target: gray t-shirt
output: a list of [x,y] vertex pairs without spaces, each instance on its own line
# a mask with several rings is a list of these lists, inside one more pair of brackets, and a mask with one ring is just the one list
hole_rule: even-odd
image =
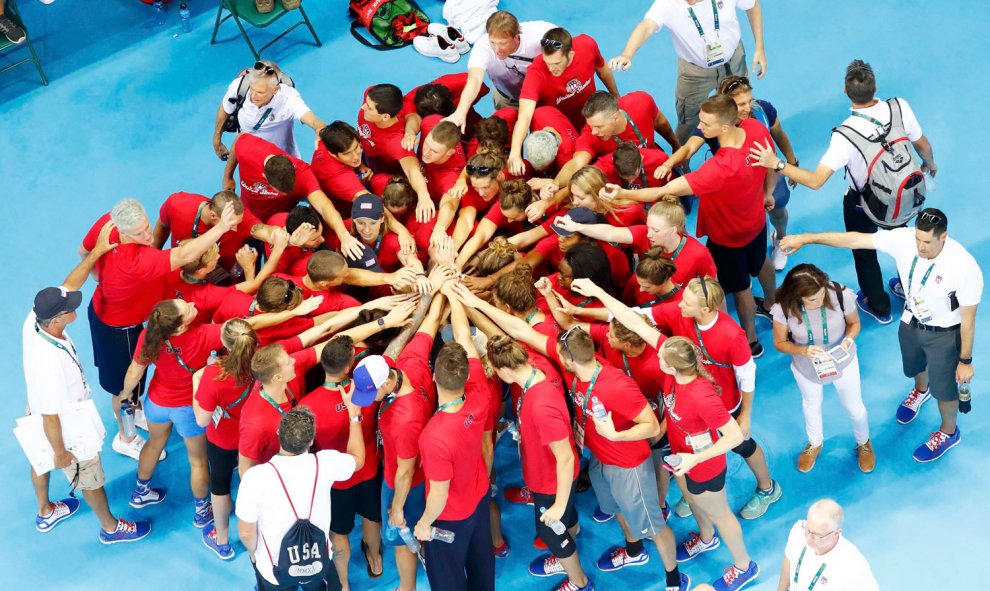
[[[819,346],[829,350],[839,345],[844,337],[846,328],[845,314],[856,309],[856,296],[850,289],[843,287],[842,291],[844,311],[839,305],[834,288],[830,285],[826,290],[827,298],[832,307],[824,306],[829,342],[824,344],[821,309],[807,311],[812,338],[811,344]],[[805,325],[801,314],[794,316],[785,316],[780,304],[774,304],[770,311],[773,321],[787,326],[793,342],[800,346],[809,345],[808,331],[809,327]],[[820,383],[828,383],[838,378],[839,376],[824,379],[819,378],[810,359],[803,355],[792,355],[792,364],[803,376],[812,381]],[[856,347],[854,343],[849,350],[850,356],[843,361],[836,364],[840,376],[842,370],[852,362],[856,354]]]

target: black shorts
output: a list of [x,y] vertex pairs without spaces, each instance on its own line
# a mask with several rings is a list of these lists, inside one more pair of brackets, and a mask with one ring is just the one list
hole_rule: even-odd
[[381,499],[382,474],[380,470],[375,476],[348,489],[331,489],[331,519],[330,528],[333,533],[341,535],[348,535],[354,530],[356,514],[378,523],[382,521]]
[[724,489],[726,477],[726,469],[723,469],[718,475],[707,481],[699,482],[692,480],[689,474],[685,475],[686,486],[689,492],[693,495],[698,495],[707,492],[719,492]]
[[230,495],[233,472],[238,468],[238,450],[227,450],[207,441],[207,454],[210,477],[210,494],[221,496]]
[[742,292],[751,287],[751,277],[757,277],[767,257],[767,240],[766,225],[759,234],[746,245],[739,247],[728,247],[716,244],[709,238],[706,245],[711,254],[717,270],[717,279],[726,294]]
[[[111,327],[97,317],[91,300],[88,313],[95,364],[98,370],[100,386],[113,396],[118,396],[123,388],[125,375],[129,367],[136,349],[138,338],[144,326],[140,324],[128,327]],[[136,394],[141,396],[145,391],[146,372],[142,375]]]
[[540,520],[540,507],[547,508],[553,505],[556,499],[556,495],[548,495],[533,492],[535,524],[537,536],[544,542],[551,553],[559,559],[571,557],[577,549],[573,538],[568,530],[577,524],[578,516],[574,505],[576,493],[576,481],[572,485],[565,511],[561,519],[566,528],[565,532],[561,535],[556,534],[551,528]]

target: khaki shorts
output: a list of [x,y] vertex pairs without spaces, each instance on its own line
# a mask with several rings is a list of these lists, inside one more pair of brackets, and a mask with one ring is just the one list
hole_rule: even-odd
[[518,101],[502,94],[496,88],[492,87],[491,94],[494,105],[496,111],[506,107],[513,107],[518,108]]
[[[86,491],[99,489],[103,487],[106,481],[106,477],[102,465],[101,459],[99,455],[91,459],[80,462],[74,462],[62,470],[68,481],[80,490]],[[77,479],[77,469],[78,471],[78,482]]]
[[678,58],[678,76],[675,91],[675,105],[678,122],[675,135],[683,145],[698,126],[700,106],[724,79],[732,75],[746,76],[747,72],[746,59],[741,41],[733,54],[725,64],[712,68],[704,68]]

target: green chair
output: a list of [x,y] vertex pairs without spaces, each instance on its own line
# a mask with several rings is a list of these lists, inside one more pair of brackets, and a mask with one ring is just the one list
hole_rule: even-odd
[[[254,0],[220,0],[217,16],[211,40],[211,45],[216,43],[216,35],[221,24],[232,17],[257,61],[261,53],[284,36],[299,26],[304,25],[308,28],[317,46],[322,48],[322,43],[318,37],[303,7],[299,6],[297,10],[302,18],[257,51],[243,25],[242,21],[256,28],[266,28],[290,12],[284,9],[280,1],[276,0],[275,7],[272,12],[264,14],[258,12]],[[222,14],[227,11],[227,16]]]
[[33,62],[37,69],[44,85],[48,86],[48,81],[35,51],[26,27],[21,18],[14,0],[6,0],[4,12],[13,22],[25,30],[25,41],[20,44],[15,44],[9,41],[0,34],[0,53],[3,53],[14,48],[19,48],[25,43],[30,52],[31,57],[27,57],[7,66],[0,70],[0,74],[10,70],[24,63]]

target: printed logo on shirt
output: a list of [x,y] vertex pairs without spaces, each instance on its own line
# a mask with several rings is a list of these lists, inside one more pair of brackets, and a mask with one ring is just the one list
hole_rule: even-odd
[[943,278],[942,277],[941,275],[936,275],[935,279],[935,283],[938,284],[940,284],[941,283]]
[[671,417],[678,421],[684,420],[674,411],[674,407],[675,399],[673,394],[664,394],[663,398],[665,406]]
[[166,352],[170,354],[180,355],[182,352],[182,348],[180,347],[169,347],[167,344],[165,347]]
[[366,123],[360,125],[358,129],[360,136],[364,139],[371,139],[371,131],[370,126]]
[[468,414],[463,423],[464,428],[468,428],[472,425],[475,420],[475,416],[472,414]]
[[260,197],[277,197],[280,193],[269,185],[262,182],[256,182],[250,185],[241,180],[241,185],[243,189]]
[[342,402],[338,403],[335,407],[335,411],[339,413],[340,412],[346,411],[346,405]]
[[568,81],[565,87],[567,92],[565,95],[557,98],[556,103],[557,105],[581,92],[592,82],[592,78],[590,78],[583,83],[575,78]]

